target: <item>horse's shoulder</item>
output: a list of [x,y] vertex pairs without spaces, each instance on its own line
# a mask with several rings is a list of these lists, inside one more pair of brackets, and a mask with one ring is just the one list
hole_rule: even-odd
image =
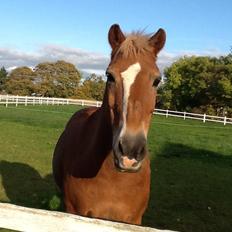
[[86,121],[92,114],[96,112],[98,108],[96,107],[87,107],[89,108],[84,108],[74,113],[69,121],[66,126],[66,128],[70,126],[70,124],[80,122]]

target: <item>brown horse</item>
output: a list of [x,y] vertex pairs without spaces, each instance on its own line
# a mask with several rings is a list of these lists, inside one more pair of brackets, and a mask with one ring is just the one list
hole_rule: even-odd
[[112,49],[111,60],[106,72],[107,79],[103,102],[100,108],[91,107],[83,109],[75,113],[69,121],[56,146],[53,159],[53,170],[55,181],[63,193],[65,206],[67,212],[85,216],[135,224],[141,224],[142,217],[148,204],[150,189],[150,163],[146,147],[147,135],[156,100],[156,87],[160,79],[160,73],[155,63],[158,52],[164,47],[166,35],[164,29],[159,29],[152,37],[139,32],[125,36],[117,24],[111,26],[108,37]]

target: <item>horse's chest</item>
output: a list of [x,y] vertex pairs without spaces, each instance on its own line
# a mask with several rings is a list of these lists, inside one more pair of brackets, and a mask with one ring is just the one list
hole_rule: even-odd
[[[109,176],[105,177],[85,178],[75,178],[71,177],[69,184],[73,187],[69,186],[75,196],[79,198],[85,198],[91,201],[91,200],[96,201],[96,200],[103,202],[119,202],[117,201],[124,202],[133,201],[139,198],[144,196],[149,188],[149,182],[148,177],[142,178],[137,179],[136,177],[132,178],[128,178],[128,176],[124,176],[122,173],[121,177],[114,177]],[[132,175],[134,174],[129,174]]]
[[[150,180],[150,173],[146,170],[139,174],[112,172],[105,173],[104,171],[100,172],[95,178],[79,178],[69,177],[66,183],[66,195],[75,207],[77,214],[88,216],[112,219],[113,220],[121,219],[123,217],[131,217],[137,214],[143,214],[149,198]],[[128,218],[124,219],[128,221]]]
[[103,218],[122,221],[121,220],[130,222],[132,221],[139,216],[137,215],[142,215],[146,207],[149,196],[149,188],[142,185],[133,185],[124,181],[120,183],[114,183],[114,181],[109,182],[105,180],[99,180],[95,181],[87,180],[77,180],[71,196],[73,205],[74,205],[77,214],[99,218]]

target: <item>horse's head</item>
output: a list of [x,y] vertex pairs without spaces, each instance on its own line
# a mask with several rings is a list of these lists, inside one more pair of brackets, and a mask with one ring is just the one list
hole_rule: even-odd
[[122,171],[126,171],[133,172],[138,171],[146,154],[146,146],[148,130],[155,105],[156,97],[156,88],[160,80],[160,72],[155,62],[157,54],[164,47],[166,35],[164,30],[160,29],[152,36],[143,35],[142,33],[132,33],[126,37],[122,32],[119,25],[112,25],[109,31],[108,39],[112,49],[111,60],[106,72],[107,78],[107,83],[104,102],[107,102],[110,112],[113,130],[113,143],[114,159],[116,167]]

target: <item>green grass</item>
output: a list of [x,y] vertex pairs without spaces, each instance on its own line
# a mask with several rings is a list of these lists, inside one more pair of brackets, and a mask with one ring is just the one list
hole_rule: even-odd
[[[166,118],[162,116],[155,116],[152,121],[148,142],[150,153],[152,172],[151,197],[148,209],[144,217],[143,224],[152,227],[190,232],[205,231],[231,231],[232,201],[232,126],[215,123],[204,123],[197,121],[172,118]],[[0,105],[0,201],[36,208],[53,209],[61,210],[59,197],[51,175],[51,162],[54,146],[68,119],[79,108],[75,106],[24,106],[7,108]]]

